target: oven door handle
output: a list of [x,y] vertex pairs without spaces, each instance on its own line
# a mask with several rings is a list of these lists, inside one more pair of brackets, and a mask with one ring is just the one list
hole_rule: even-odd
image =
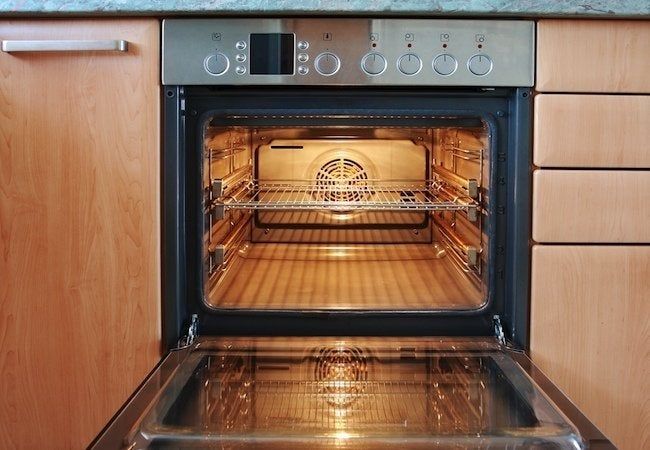
[[4,40],[2,43],[2,51],[7,53],[18,52],[74,52],[97,51],[109,51],[128,52],[128,42],[125,40]]

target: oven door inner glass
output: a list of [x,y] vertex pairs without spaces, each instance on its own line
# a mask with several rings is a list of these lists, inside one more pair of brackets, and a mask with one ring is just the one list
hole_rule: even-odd
[[131,434],[131,443],[138,448],[197,447],[215,445],[220,449],[241,448],[506,448],[573,449],[582,447],[582,442],[574,429],[508,354],[500,350],[476,347],[472,350],[434,349],[423,339],[319,339],[309,338],[298,346],[294,340],[212,341],[198,347],[181,365]]

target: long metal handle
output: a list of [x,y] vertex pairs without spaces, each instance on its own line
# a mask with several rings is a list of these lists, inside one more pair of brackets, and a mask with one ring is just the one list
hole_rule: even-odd
[[124,40],[4,40],[2,43],[2,52],[72,52],[95,51],[111,51],[128,52],[128,42]]

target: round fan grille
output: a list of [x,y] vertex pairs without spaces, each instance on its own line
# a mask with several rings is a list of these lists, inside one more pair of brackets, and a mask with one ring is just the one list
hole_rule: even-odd
[[315,176],[316,185],[318,189],[316,193],[320,200],[331,202],[358,202],[367,198],[371,193],[368,188],[368,174],[362,165],[352,159],[346,158],[337,158],[326,162],[319,168]]
[[317,357],[315,371],[315,380],[321,383],[323,393],[327,395],[328,402],[336,406],[347,406],[352,402],[363,392],[368,375],[366,358],[361,349],[353,347],[334,347],[321,349]]

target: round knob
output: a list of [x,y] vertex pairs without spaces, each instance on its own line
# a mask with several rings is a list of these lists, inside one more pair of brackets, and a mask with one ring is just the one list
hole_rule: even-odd
[[340,66],[340,59],[334,54],[329,52],[325,52],[318,55],[315,60],[314,63],[316,69],[321,75],[328,76],[334,75],[339,70]]
[[446,76],[453,74],[456,70],[458,65],[455,57],[449,54],[440,54],[435,57],[433,61],[433,68],[435,72],[441,75]]
[[205,59],[204,64],[205,70],[209,73],[216,76],[224,74],[229,68],[230,63],[228,58],[225,54],[221,53],[215,53],[217,54],[210,55]]
[[418,73],[421,69],[422,65],[421,59],[415,54],[411,53],[408,53],[401,56],[398,61],[398,67],[399,71],[406,75],[414,75]]
[[387,62],[383,55],[374,52],[366,54],[362,59],[361,64],[362,70],[367,74],[373,76],[383,73],[387,66]]
[[481,76],[488,74],[493,68],[493,63],[489,56],[482,54],[478,54],[471,57],[468,62],[468,68],[474,75]]

